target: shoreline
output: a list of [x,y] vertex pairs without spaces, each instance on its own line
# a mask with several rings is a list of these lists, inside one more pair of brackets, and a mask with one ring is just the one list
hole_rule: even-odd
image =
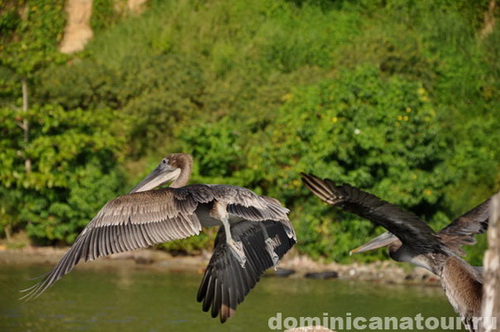
[[[317,262],[306,256],[293,252],[283,259],[276,269],[269,269],[264,276],[270,276],[286,278],[335,279],[355,281],[364,281],[378,283],[436,286],[440,286],[440,278],[421,268],[387,260],[364,264],[359,263],[345,264]],[[134,251],[103,257],[91,262],[79,262],[77,269],[110,269],[127,267],[132,268],[146,268],[169,272],[189,272],[203,274],[212,253],[207,251],[197,255],[174,256],[164,251],[152,249],[140,249]],[[0,247],[0,266],[12,266],[43,265],[49,268],[55,265],[69,248],[40,247],[27,247],[20,249],[8,249]]]

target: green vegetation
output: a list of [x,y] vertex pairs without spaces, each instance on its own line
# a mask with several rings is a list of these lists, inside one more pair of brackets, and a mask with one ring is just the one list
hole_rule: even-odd
[[[66,110],[59,106],[48,105],[41,107],[32,107],[28,113],[23,115],[30,121],[30,141],[27,148],[18,137],[20,129],[16,125],[21,119],[17,111],[7,108],[0,108],[2,123],[0,144],[2,151],[0,155],[0,173],[2,198],[6,198],[2,205],[0,224],[6,229],[25,227],[32,239],[40,243],[59,241],[70,244],[103,203],[115,196],[117,192],[123,188],[123,173],[117,165],[116,153],[123,145],[123,140],[110,134],[109,128],[116,119],[116,112],[109,110],[100,110],[84,111],[80,109]],[[20,151],[31,160],[33,166],[30,172],[25,172],[24,159],[19,157]]]
[[[0,190],[1,194],[0,219],[3,235],[22,230],[39,243],[69,243],[109,198],[125,192],[168,152],[191,152],[196,160],[192,182],[237,184],[280,199],[292,210],[291,218],[299,236],[298,250],[314,257],[349,262],[348,251],[381,231],[368,222],[324,205],[301,185],[299,174],[302,170],[363,188],[420,215],[436,229],[444,226],[450,219],[472,208],[500,188],[500,47],[500,29],[496,23],[490,33],[484,32],[486,16],[498,19],[498,12],[488,13],[488,0],[358,1],[309,0],[303,1],[268,0],[246,1],[152,1],[140,16],[114,12],[112,0],[95,1],[92,22],[96,35],[84,52],[73,56],[60,56],[56,47],[61,38],[65,18],[62,1],[50,5],[34,0],[1,2],[7,10],[0,11],[0,115]],[[209,246],[214,230],[207,235],[163,245],[167,250],[192,252]],[[30,84],[30,108],[22,113],[22,80]],[[482,238],[479,245],[470,250],[470,261],[479,265],[486,241]],[[356,257],[371,261],[384,255],[380,252]],[[25,141],[21,123],[30,122],[29,139]],[[29,173],[24,166],[27,159],[33,164]],[[17,56],[26,49],[27,57]],[[36,9],[43,13],[30,16]]]

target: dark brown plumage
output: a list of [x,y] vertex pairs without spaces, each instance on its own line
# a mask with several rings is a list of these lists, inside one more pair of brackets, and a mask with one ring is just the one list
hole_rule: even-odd
[[[37,297],[63,276],[71,271],[80,260],[89,261],[108,255],[150,246],[155,244],[199,234],[203,226],[221,226],[216,241],[215,252],[209,264],[204,278],[217,280],[217,284],[202,284],[198,298],[205,301],[203,308],[212,305],[212,316],[220,315],[221,322],[232,316],[236,307],[255,284],[266,269],[277,264],[279,260],[295,244],[295,233],[288,219],[289,210],[283,207],[277,200],[257,195],[248,189],[226,185],[186,185],[191,171],[192,157],[185,154],[170,154],[156,168],[127,195],[120,196],[108,202],[87,225],[77,238],[75,242],[52,270],[37,284],[26,290],[25,300]],[[238,281],[240,277],[249,278],[251,287]],[[171,187],[152,190],[172,181]],[[205,296],[215,291],[219,296]],[[276,240],[282,245],[272,245]],[[237,274],[227,273],[236,270]],[[223,264],[218,263],[223,258]]]
[[[231,231],[234,239],[242,241],[248,264],[244,268],[240,265],[227,247],[225,231],[223,227],[220,228],[215,241],[215,249],[204,275],[197,296],[197,300],[203,303],[203,311],[211,311],[211,316],[215,317],[220,314],[221,320],[231,316],[247,294],[256,284],[267,269],[275,265],[295,243],[294,238],[289,238],[284,228],[274,221],[267,220],[259,223],[249,223],[244,221],[231,225]],[[266,247],[266,240],[276,255],[273,259]]]
[[473,245],[477,242],[474,237],[475,235],[484,233],[488,227],[488,221],[490,214],[490,199],[487,200],[464,214],[455,219],[448,225],[438,232],[439,237],[444,244],[464,257],[465,253],[461,248],[462,245]]
[[439,232],[435,232],[417,216],[379,198],[373,195],[346,184],[338,186],[332,181],[328,179],[321,179],[311,174],[302,174],[302,179],[305,185],[317,196],[330,205],[335,205],[369,220],[387,229],[391,233],[385,233],[352,252],[360,252],[388,246],[390,257],[398,261],[408,262],[425,268],[441,277],[441,283],[449,301],[460,316],[469,331],[476,331],[473,322],[473,317],[480,317],[482,290],[482,276],[480,270],[471,266],[458,256],[464,254],[461,245],[475,243],[474,235],[482,233],[487,229],[489,214],[489,199],[453,221]]

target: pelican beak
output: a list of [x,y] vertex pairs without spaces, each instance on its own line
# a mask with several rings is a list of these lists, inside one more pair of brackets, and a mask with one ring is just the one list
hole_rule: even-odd
[[164,159],[161,163],[134,188],[129,192],[131,193],[140,192],[154,189],[170,181],[174,180],[179,176],[181,172],[180,168],[173,168],[168,164],[168,160]]
[[398,239],[396,236],[389,232],[385,232],[363,245],[355,249],[351,250],[349,254],[352,255],[352,254],[365,252],[370,250],[374,250],[383,247],[387,246]]

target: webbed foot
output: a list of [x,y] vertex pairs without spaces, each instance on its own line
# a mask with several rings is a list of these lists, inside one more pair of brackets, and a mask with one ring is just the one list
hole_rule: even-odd
[[237,241],[231,240],[232,241],[228,241],[228,244],[236,258],[242,267],[245,267],[246,261],[246,256],[243,249],[243,245],[241,241]]

